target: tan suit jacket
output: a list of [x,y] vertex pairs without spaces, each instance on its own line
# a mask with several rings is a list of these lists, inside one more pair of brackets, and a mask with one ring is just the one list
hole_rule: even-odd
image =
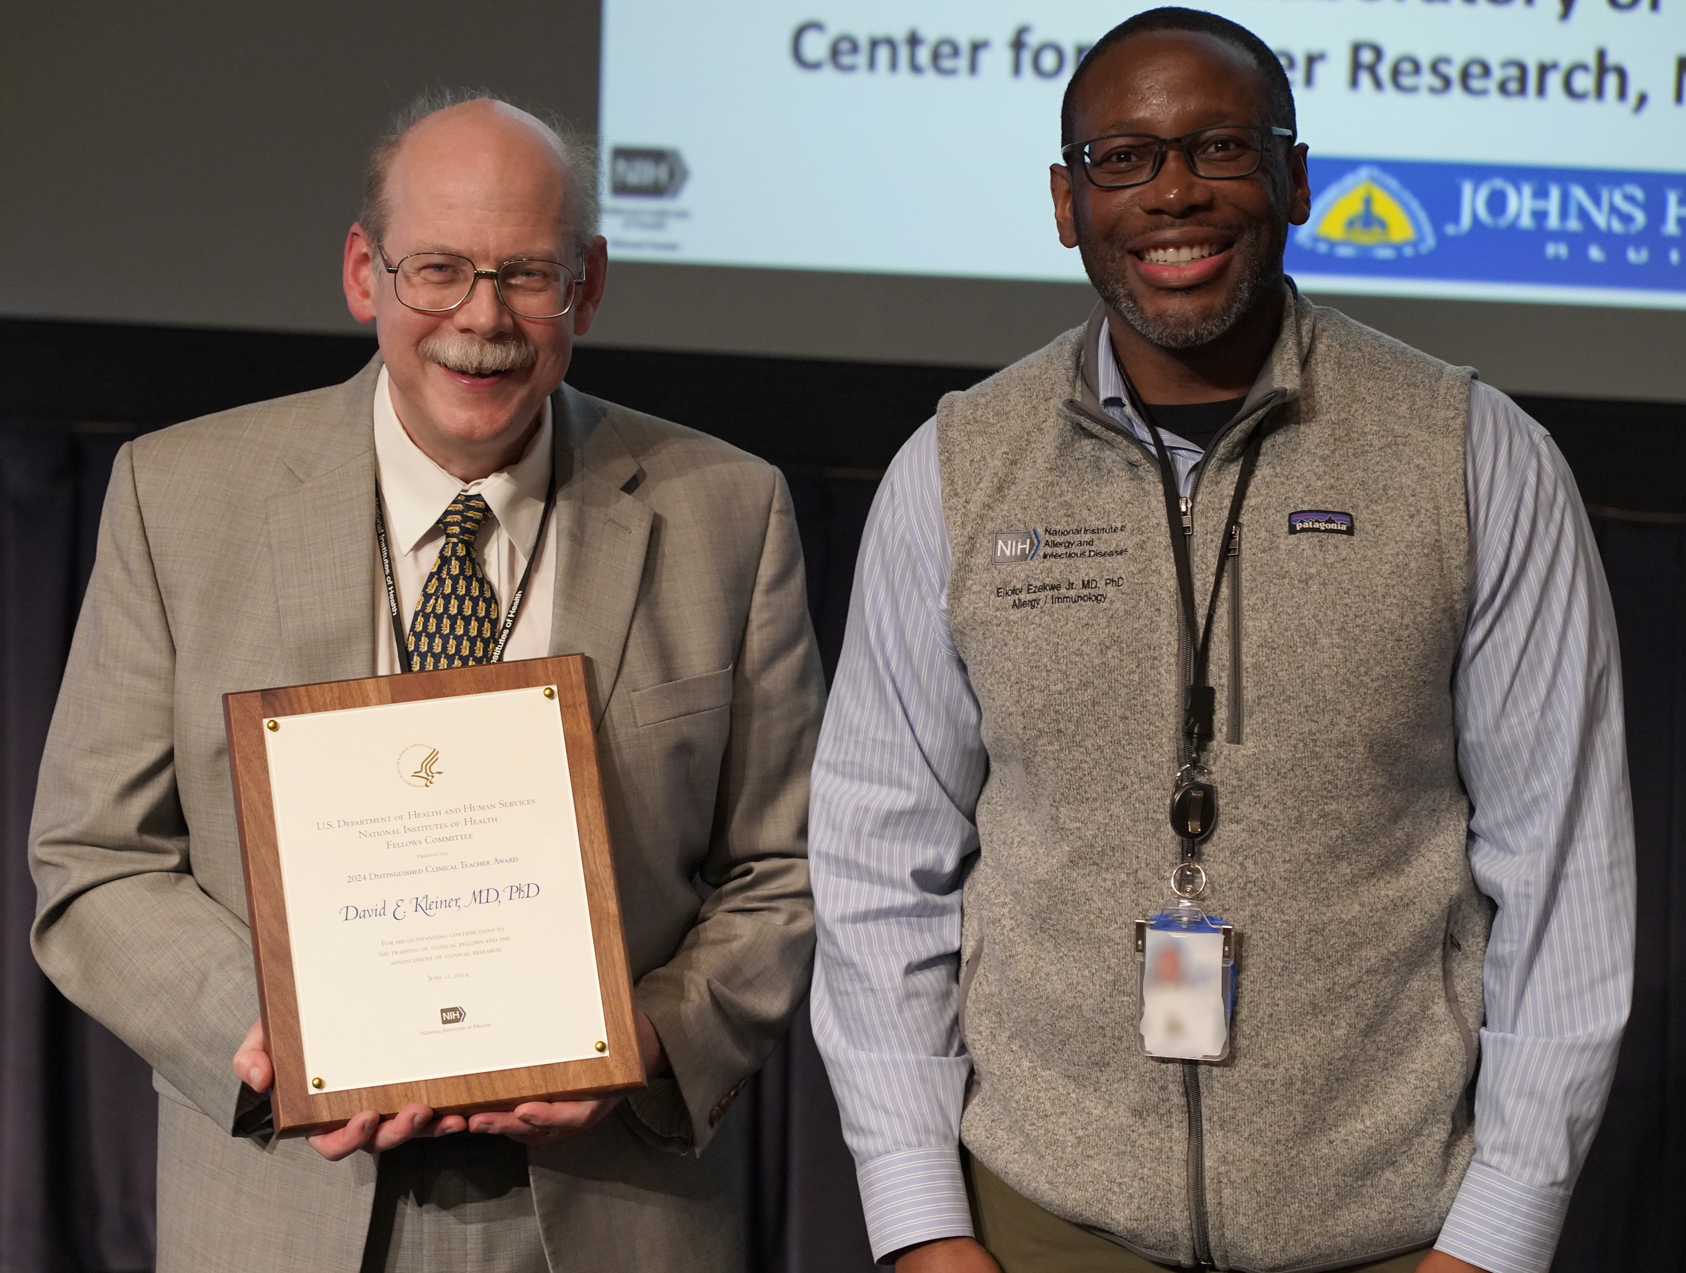
[[[303,1143],[233,1135],[241,1093],[229,1060],[258,1012],[221,706],[224,692],[373,674],[377,581],[371,406],[379,359],[347,384],[210,416],[138,439],[118,455],[106,500],[97,556],[42,766],[31,845],[40,902],[32,940],[41,966],[67,996],[119,1035],[154,1067],[160,1102],[160,1270],[357,1270],[373,1195],[374,1164],[367,1154],[328,1165]],[[824,694],[789,497],[777,470],[719,441],[562,387],[555,396],[556,574],[551,653],[585,653],[636,998],[663,1038],[675,1075],[638,1094],[591,1133],[529,1155],[532,1186],[551,1267],[734,1268],[742,1259],[732,1145],[701,1157],[732,1098],[774,1045],[808,985],[813,927],[805,856],[807,779]]]

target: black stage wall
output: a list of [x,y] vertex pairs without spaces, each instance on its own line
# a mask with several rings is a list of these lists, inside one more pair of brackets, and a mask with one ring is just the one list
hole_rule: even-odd
[[[36,769],[91,552],[103,489],[118,445],[146,429],[225,407],[327,384],[355,373],[374,348],[361,338],[0,319],[0,731],[0,835],[0,1273],[135,1273],[151,1267],[153,1098],[146,1068],[117,1041],[59,998],[38,973],[26,943],[34,896],[24,855]],[[1686,877],[1686,406],[1522,397],[1522,404],[1551,430],[1575,471],[1599,536],[1621,631],[1640,865],[1639,970],[1635,1005],[1609,1110],[1576,1197],[1556,1268],[1561,1273],[1681,1266],[1686,1205]],[[944,391],[974,383],[986,370],[580,348],[568,379],[581,389],[702,428],[779,463],[791,485],[807,559],[809,597],[829,677],[840,646],[858,540],[879,472]],[[804,1013],[737,1116],[753,1119],[749,1248],[756,1273],[862,1273],[871,1266],[857,1197],[834,1106]]]

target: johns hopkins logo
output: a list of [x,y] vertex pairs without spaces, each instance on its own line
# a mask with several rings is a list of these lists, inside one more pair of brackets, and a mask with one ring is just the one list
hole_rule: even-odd
[[1296,243],[1302,248],[1343,257],[1396,258],[1420,255],[1434,249],[1435,238],[1430,219],[1421,204],[1402,184],[1378,167],[1365,165],[1355,169],[1327,190],[1314,202],[1308,222],[1296,232]]
[[993,538],[995,564],[1025,563],[1035,561],[1041,553],[1042,537],[1036,528],[996,533]]

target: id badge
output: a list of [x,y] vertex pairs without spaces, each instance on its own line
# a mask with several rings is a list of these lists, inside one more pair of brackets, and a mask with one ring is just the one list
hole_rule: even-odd
[[1234,1003],[1234,929],[1217,916],[1208,916],[1186,901],[1179,906],[1136,923],[1136,945],[1139,967],[1139,1030],[1144,1054],[1157,1058],[1215,1062],[1224,1060],[1229,1054],[1229,1023]]

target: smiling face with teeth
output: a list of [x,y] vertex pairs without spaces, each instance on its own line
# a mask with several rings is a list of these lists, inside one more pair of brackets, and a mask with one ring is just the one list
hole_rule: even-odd
[[[1257,174],[1217,181],[1194,176],[1182,151],[1168,146],[1159,172],[1150,182],[1122,189],[1098,189],[1078,167],[1053,166],[1051,184],[1061,242],[1080,249],[1087,273],[1109,308],[1114,342],[1139,387],[1150,369],[1137,363],[1171,357],[1234,366],[1223,380],[1249,384],[1275,337],[1280,322],[1282,259],[1289,224],[1308,219],[1310,199],[1303,144],[1289,150],[1273,140]],[[1133,35],[1104,50],[1075,89],[1073,125],[1079,139],[1134,132],[1172,138],[1214,124],[1270,125],[1267,84],[1244,52],[1213,36],[1192,31],[1156,30]]]

